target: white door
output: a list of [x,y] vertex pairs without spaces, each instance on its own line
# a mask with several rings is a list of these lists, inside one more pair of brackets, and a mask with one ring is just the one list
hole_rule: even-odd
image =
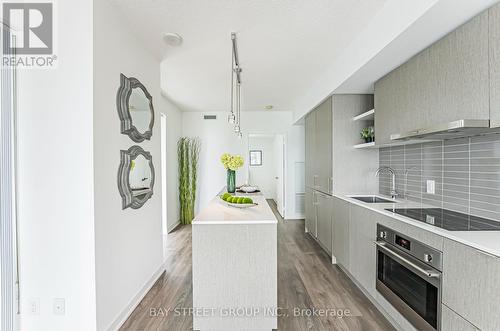
[[283,135],[276,135],[274,140],[275,166],[276,193],[276,202],[278,211],[284,219],[285,216],[284,189],[285,159],[285,140]]
[[[16,175],[15,171],[16,163],[16,137],[15,132],[16,128],[15,87],[15,67],[8,67],[2,63],[0,73],[0,241],[1,245],[0,252],[0,330],[18,330],[19,311],[18,288],[19,284],[18,279],[17,249],[16,196]],[[0,44],[0,54],[4,54],[3,50],[7,37]],[[4,27],[0,25],[0,34],[3,34]]]

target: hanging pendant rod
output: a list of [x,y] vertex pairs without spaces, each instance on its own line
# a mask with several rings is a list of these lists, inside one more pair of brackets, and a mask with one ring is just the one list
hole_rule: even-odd
[[240,74],[242,70],[239,64],[239,58],[238,53],[237,42],[236,33],[232,32],[234,33],[231,33],[232,46],[233,50],[233,55],[234,67],[233,69],[236,74],[236,77],[237,83],[241,84],[241,76]]

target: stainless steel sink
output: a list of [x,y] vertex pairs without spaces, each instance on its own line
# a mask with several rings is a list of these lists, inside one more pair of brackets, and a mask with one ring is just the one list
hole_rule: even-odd
[[396,201],[386,199],[378,197],[379,196],[351,196],[351,198],[367,203],[396,203]]

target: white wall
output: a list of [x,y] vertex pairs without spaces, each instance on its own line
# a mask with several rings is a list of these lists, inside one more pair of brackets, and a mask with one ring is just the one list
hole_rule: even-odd
[[[180,110],[172,103],[163,96],[156,101],[157,111],[161,112],[166,115],[167,128],[166,141],[166,168],[167,176],[166,180],[167,186],[167,228],[168,232],[172,231],[179,223],[179,212],[178,183],[177,140],[182,136],[182,111]],[[159,116],[157,116],[159,122],[160,121]]]
[[[176,153],[175,146],[176,137],[180,132],[180,112],[161,95],[160,86],[160,64],[127,29],[127,25],[117,16],[116,11],[108,2],[95,0],[94,5],[94,136],[95,233],[97,308],[97,330],[116,329],[162,270],[163,261],[161,211],[161,153],[160,112],[166,113],[168,126],[168,139],[167,161],[172,162]],[[151,140],[137,144],[152,154],[155,171],[155,180],[154,195],[144,206],[136,210],[130,208],[122,210],[121,199],[117,186],[117,174],[120,158],[120,149],[125,150],[136,144],[128,136],[120,133],[120,124],[116,107],[116,93],[119,86],[120,73],[140,80],[152,95],[156,116]],[[169,162],[168,167],[169,186],[167,199],[172,203],[176,194],[176,168]],[[171,223],[177,221],[176,202],[168,208]]]
[[[258,186],[266,198],[267,199],[272,199],[276,200],[276,182],[275,178],[276,174],[275,155],[274,143],[275,135],[271,135],[267,136],[250,136],[248,139],[248,150],[258,150],[262,151],[262,166],[248,166],[249,184]],[[247,163],[249,161],[249,152],[245,155]]]
[[[242,155],[245,159],[245,166],[237,172],[237,185],[245,182],[248,162],[247,152],[248,148],[248,134],[266,134],[281,133],[286,135],[287,147],[286,188],[287,192],[285,201],[286,207],[285,218],[296,218],[302,215],[295,215],[294,194],[295,190],[294,163],[304,160],[303,126],[292,126],[293,114],[287,111],[277,111],[273,112],[265,111],[242,112],[242,130],[245,136],[242,140],[237,138],[227,120],[228,112],[183,112],[182,117],[182,136],[200,137],[202,145],[200,157],[199,176],[197,204],[197,211],[204,207],[220,190],[226,184],[226,173],[220,161],[220,156],[225,152]],[[217,115],[217,120],[203,120],[203,114]]]
[[[93,69],[92,56],[93,52],[92,31],[92,1],[66,0],[58,2],[57,18],[59,25],[57,32],[59,42],[58,53],[58,68],[49,70],[28,69],[18,71],[18,186],[20,254],[21,309],[20,324],[22,331],[84,331],[95,330],[96,320],[94,252],[93,151],[92,73]],[[53,298],[66,298],[66,312],[64,316],[54,315],[52,311]],[[32,299],[39,299],[40,311],[38,315],[30,315],[28,307]]]

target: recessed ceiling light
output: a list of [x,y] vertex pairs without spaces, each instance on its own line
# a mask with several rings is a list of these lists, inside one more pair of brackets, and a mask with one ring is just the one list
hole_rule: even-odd
[[273,105],[266,105],[265,108],[267,110],[272,110],[273,109]]
[[168,45],[176,47],[181,45],[183,41],[183,39],[179,34],[170,32],[168,32],[163,34],[163,41]]

